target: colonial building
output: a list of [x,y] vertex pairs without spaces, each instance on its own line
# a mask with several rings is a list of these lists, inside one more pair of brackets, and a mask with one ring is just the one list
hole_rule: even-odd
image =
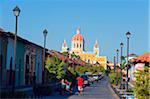
[[[99,44],[98,41],[96,41],[93,47],[93,51],[91,52],[86,52],[84,46],[85,46],[85,42],[84,38],[81,33],[80,27],[78,27],[76,31],[76,34],[72,37],[71,46],[71,50],[68,52],[72,53],[76,53],[74,54],[79,55],[82,60],[88,63],[93,64],[98,63],[102,65],[106,69],[107,60],[106,56],[99,56],[99,50],[100,52],[99,48]],[[62,45],[62,52],[69,51],[65,49],[68,49],[68,46],[65,45],[67,45],[66,40],[65,40]]]
[[42,82],[42,72],[43,54],[43,47],[29,41],[18,36],[17,37],[16,55],[16,66],[14,66],[14,33],[3,31],[5,30],[0,29],[0,87],[4,87],[5,88],[11,86],[15,86],[15,87],[27,85],[31,85],[34,83],[41,84]]

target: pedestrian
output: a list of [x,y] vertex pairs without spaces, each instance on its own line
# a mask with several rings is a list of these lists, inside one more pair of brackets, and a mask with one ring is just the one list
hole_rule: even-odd
[[67,91],[71,93],[72,93],[71,88],[71,82],[70,82],[66,79],[65,78],[66,90]]
[[84,80],[80,75],[78,78],[77,76],[77,80],[78,90],[78,95],[82,95],[83,91]]
[[64,95],[65,89],[66,88],[65,79],[63,77],[60,82],[61,84],[61,95]]

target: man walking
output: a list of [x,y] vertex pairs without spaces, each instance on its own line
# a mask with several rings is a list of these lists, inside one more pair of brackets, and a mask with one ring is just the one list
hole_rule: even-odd
[[79,77],[77,77],[78,90],[78,95],[82,95],[83,90],[84,80],[80,75]]

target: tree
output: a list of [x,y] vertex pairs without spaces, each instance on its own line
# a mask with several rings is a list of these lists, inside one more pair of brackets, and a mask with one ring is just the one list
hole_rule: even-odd
[[82,74],[83,74],[87,71],[87,67],[85,66],[76,66],[76,69],[75,69],[77,73],[81,75]]
[[62,78],[65,74],[65,70],[64,69],[66,65],[66,62],[65,64],[62,60],[59,65],[58,63],[57,70],[57,76],[55,76],[59,79]]
[[69,52],[63,52],[62,54],[68,57],[69,57],[70,53],[69,55]]
[[58,79],[62,78],[65,74],[65,69],[64,71],[65,67],[66,65],[67,67],[67,64],[58,58],[56,57],[48,57],[46,61],[46,68],[48,71],[50,73]]
[[75,54],[74,51],[71,55],[71,58],[76,58],[80,59],[80,56]]
[[139,99],[149,99],[150,94],[149,90],[150,92],[150,86],[149,85],[150,81],[150,77],[149,68],[150,67],[146,66],[145,65],[144,70],[138,70],[135,74],[136,80],[135,84],[134,89],[135,96]]

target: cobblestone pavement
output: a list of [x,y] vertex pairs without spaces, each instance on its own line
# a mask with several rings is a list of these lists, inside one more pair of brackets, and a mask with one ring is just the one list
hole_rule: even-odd
[[117,99],[117,98],[112,90],[109,86],[108,79],[108,77],[105,77],[102,79],[97,83],[96,82],[92,85],[88,86],[89,87],[84,88],[84,91],[82,96],[78,96],[76,92],[74,95],[70,95],[69,97],[69,95],[63,96],[57,95],[45,97],[48,99]]

